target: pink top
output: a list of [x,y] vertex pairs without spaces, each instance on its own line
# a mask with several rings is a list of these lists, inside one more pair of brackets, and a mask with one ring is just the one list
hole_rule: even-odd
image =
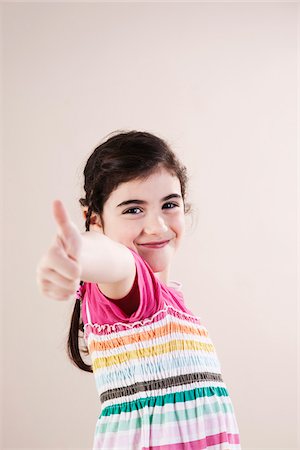
[[82,308],[82,317],[84,325],[89,322],[86,311],[86,306],[88,306],[92,323],[96,323],[100,325],[107,324],[111,325],[117,322],[130,323],[136,322],[151,316],[164,308],[164,304],[170,305],[179,310],[189,314],[194,315],[190,310],[186,308],[182,292],[174,287],[167,286],[157,279],[149,265],[144,261],[142,257],[134,251],[130,249],[134,257],[137,269],[135,281],[130,292],[124,298],[115,300],[107,297],[102,293],[96,283],[85,282],[81,288]]

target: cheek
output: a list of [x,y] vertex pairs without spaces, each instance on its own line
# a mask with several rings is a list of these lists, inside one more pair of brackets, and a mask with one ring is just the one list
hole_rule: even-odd
[[186,219],[184,215],[181,217],[181,227],[184,232],[186,224]]
[[121,233],[122,227],[121,229],[117,222],[110,220],[111,221],[106,220],[105,222],[104,231],[105,235],[111,239],[115,241],[120,242],[120,238],[122,237],[122,231]]
[[140,233],[140,228],[134,223],[133,222],[135,221],[128,221],[128,223],[119,223],[119,225],[115,228],[115,232],[114,234],[118,241],[122,243],[127,246],[129,246],[134,242],[135,242],[138,237]]
[[175,230],[176,230],[178,234],[183,234],[185,230],[185,219],[184,215],[180,216],[176,217],[178,218],[174,218],[173,226]]

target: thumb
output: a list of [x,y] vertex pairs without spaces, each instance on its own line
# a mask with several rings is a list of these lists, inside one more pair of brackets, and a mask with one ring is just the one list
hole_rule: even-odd
[[73,222],[71,220],[68,213],[63,204],[61,200],[53,200],[53,213],[56,223],[58,227],[58,234],[59,238],[62,243],[65,250],[69,257],[73,259],[77,259],[80,249],[80,245],[81,241],[80,238],[80,234]]
[[58,231],[59,235],[63,238],[67,236],[70,229],[71,222],[68,214],[61,200],[54,200],[53,203],[53,213],[56,223],[58,226]]

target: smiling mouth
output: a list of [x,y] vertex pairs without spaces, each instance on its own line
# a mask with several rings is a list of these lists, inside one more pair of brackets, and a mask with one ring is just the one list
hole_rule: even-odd
[[168,244],[169,242],[169,240],[165,240],[167,241],[153,242],[152,242],[141,244],[137,244],[139,245],[148,248],[161,248]]

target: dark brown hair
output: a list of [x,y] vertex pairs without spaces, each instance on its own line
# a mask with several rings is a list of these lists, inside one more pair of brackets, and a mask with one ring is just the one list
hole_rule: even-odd
[[[89,157],[84,169],[84,183],[85,197],[79,199],[80,205],[87,211],[85,224],[86,232],[90,229],[94,214],[99,216],[103,226],[102,216],[104,204],[112,192],[121,183],[137,179],[144,179],[160,167],[167,169],[172,175],[177,176],[180,182],[185,214],[190,212],[191,207],[186,201],[187,176],[186,168],[178,159],[166,141],[148,132],[134,131],[115,132],[95,149]],[[81,299],[77,297],[71,320],[67,349],[69,357],[76,366],[85,371],[92,372],[92,367],[83,361],[79,348],[79,331],[83,333],[84,328],[81,316]],[[88,352],[86,347],[82,350],[87,356]]]

